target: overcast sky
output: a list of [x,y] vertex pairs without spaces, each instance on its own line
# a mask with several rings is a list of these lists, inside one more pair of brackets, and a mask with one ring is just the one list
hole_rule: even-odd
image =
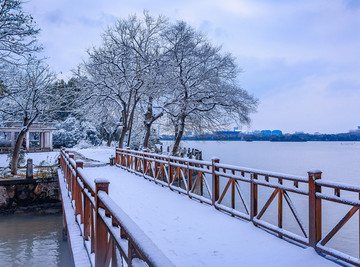
[[40,41],[44,46],[49,65],[66,81],[71,75],[71,70],[86,57],[86,49],[99,44],[102,32],[118,18],[127,18],[129,14],[140,13],[145,9],[154,15],[162,14],[174,20],[184,20],[196,28],[204,32],[214,44],[222,45],[224,51],[231,52],[236,58],[243,71],[240,77],[242,87],[261,100],[257,113],[252,115],[251,129],[280,129],[287,133],[297,131],[330,133],[345,132],[360,126],[360,0],[303,0],[295,1],[279,0],[275,1],[265,0],[173,0],[169,1],[137,0],[50,0],[30,0],[23,8],[32,14],[41,29]]

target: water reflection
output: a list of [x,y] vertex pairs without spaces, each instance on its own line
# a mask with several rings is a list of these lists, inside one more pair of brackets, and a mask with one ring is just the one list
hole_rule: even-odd
[[49,215],[41,216],[30,214],[14,215],[0,216],[0,266],[8,267],[13,266],[73,266],[68,246],[67,241],[63,239],[63,234],[62,215]]

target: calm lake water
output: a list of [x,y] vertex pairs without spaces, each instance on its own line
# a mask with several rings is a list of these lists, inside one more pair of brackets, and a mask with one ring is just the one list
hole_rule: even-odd
[[311,169],[318,169],[323,172],[322,179],[330,180],[340,182],[360,185],[360,142],[262,142],[225,141],[223,142],[210,141],[204,142],[190,141],[182,142],[182,146],[200,149],[203,153],[204,160],[210,160],[214,156],[219,157],[222,163],[235,165],[297,175],[307,176],[307,171]]
[[38,267],[43,266],[51,267],[54,266],[66,266],[72,267],[73,265],[67,241],[63,239],[62,228],[62,214],[48,215],[20,214],[22,215],[4,215],[0,216],[0,267],[25,266],[30,267],[34,266]]
[[[311,169],[318,169],[323,172],[322,179],[332,181],[356,185],[360,185],[360,142],[257,142],[225,141],[221,142],[213,141],[185,141],[180,145],[187,148],[195,148],[202,151],[204,160],[210,160],[215,156],[220,158],[220,163],[272,171],[303,176],[307,177],[307,171]],[[357,212],[334,237],[329,241],[328,246],[357,257],[359,256],[359,221],[360,217]],[[323,216],[322,227],[324,237],[350,209],[350,206],[324,201],[322,212]],[[308,229],[308,200],[305,196],[289,193],[306,229]],[[285,201],[284,202],[284,228],[300,235],[302,234]],[[277,226],[277,203],[276,198],[261,218]],[[272,191],[267,188],[259,187],[259,208],[261,208],[269,197]],[[249,183],[240,183],[240,187],[249,207]],[[342,193],[341,197],[348,197],[352,199],[358,199],[359,195]],[[241,211],[244,211],[238,198],[235,207]],[[223,180],[220,185],[223,189],[228,180]],[[224,199],[224,203],[229,202],[229,195]],[[332,190],[325,193],[333,194]]]

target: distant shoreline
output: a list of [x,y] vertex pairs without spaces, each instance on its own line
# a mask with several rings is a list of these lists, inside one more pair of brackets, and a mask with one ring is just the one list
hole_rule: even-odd
[[[360,141],[360,132],[356,132],[335,134],[310,134],[302,133],[298,134],[272,135],[248,135],[241,133],[233,134],[237,132],[233,132],[230,134],[219,134],[215,133],[211,134],[207,134],[196,136],[185,136],[181,139],[184,141],[245,141],[249,142],[256,141],[284,142],[306,142],[311,141],[340,142],[355,142]],[[162,135],[160,141],[173,141],[175,137],[168,135]]]
[[[251,142],[288,142],[286,143],[293,142],[297,142],[295,143],[304,142],[342,142],[351,143],[360,142],[360,140],[353,140],[355,141],[349,140],[305,140],[301,141],[287,140],[283,141],[265,140],[244,140],[238,139],[240,140],[230,139],[188,139],[182,139],[182,141],[224,141]],[[174,141],[174,139],[160,139],[160,141]]]

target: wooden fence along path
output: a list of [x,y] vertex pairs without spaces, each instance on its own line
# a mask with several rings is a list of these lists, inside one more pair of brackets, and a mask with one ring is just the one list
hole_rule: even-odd
[[145,263],[149,266],[173,266],[172,262],[168,259],[130,218],[118,207],[108,195],[108,188],[109,182],[105,179],[96,179],[95,184],[87,178],[83,171],[83,161],[74,161],[74,155],[62,148],[60,155],[60,165],[63,172],[69,194],[75,206],[75,216],[80,228],[85,248],[86,247],[93,266],[97,267],[110,266],[124,266],[124,260],[127,266],[141,266]]
[[[142,176],[170,189],[189,196],[189,197],[213,206],[217,209],[252,222],[257,226],[277,234],[281,238],[287,238],[313,248],[318,251],[332,256],[360,267],[360,210],[360,186],[354,186],[321,180],[321,171],[317,170],[308,171],[308,177],[289,175],[234,166],[220,163],[219,159],[214,158],[211,162],[195,160],[117,148],[115,160],[116,165],[129,171]],[[358,211],[359,220],[358,226],[359,232],[358,240],[359,248],[359,256],[355,257],[325,246],[349,220]],[[343,218],[327,233],[322,234],[322,222],[323,218],[322,209],[324,201],[340,203],[348,206],[349,210]],[[308,228],[307,230],[291,198],[303,195],[308,203]],[[283,229],[284,202],[286,203],[297,223],[301,234]],[[261,218],[275,199],[277,199],[277,224],[271,224]],[[267,188],[272,191],[264,205],[260,206],[259,190],[263,188]],[[240,183],[247,185],[249,191],[247,195],[241,190]],[[235,206],[235,199],[241,200],[241,210]],[[223,201],[227,197],[228,201]]]

